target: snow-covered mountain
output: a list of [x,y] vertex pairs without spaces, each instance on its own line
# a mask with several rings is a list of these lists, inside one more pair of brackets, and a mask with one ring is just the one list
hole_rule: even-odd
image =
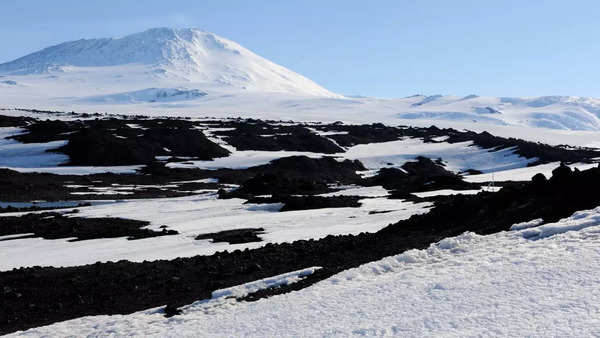
[[[275,92],[314,96],[337,96],[307,78],[265,59],[236,43],[212,33],[194,29],[157,28],[119,38],[83,39],[59,44],[0,65],[0,74],[20,79],[24,82],[41,82],[39,81],[87,84],[90,96],[100,89],[108,100],[115,99],[119,101],[119,94],[160,87],[168,91],[172,87],[205,92],[225,91]],[[131,100],[136,102],[136,96],[132,95]],[[116,98],[109,96],[115,94]]]
[[[88,112],[102,111],[121,113],[170,114],[182,116],[248,117],[268,119],[289,119],[297,121],[341,121],[362,123],[381,122],[389,124],[434,125],[477,130],[486,130],[497,134],[527,138],[530,132],[515,132],[513,128],[594,131],[600,131],[600,99],[565,96],[521,97],[500,97],[421,95],[390,99],[342,96],[325,89],[307,78],[263,58],[234,42],[210,33],[195,29],[157,28],[119,38],[89,39],[62,43],[0,65],[0,108],[17,107]],[[553,136],[540,141],[559,142]]]
[[522,125],[531,127],[570,130],[600,130],[600,99],[566,96],[518,97],[480,97],[476,95],[461,96],[450,96],[434,95],[430,96],[417,95],[402,99],[403,111],[396,116],[403,119],[461,121],[465,122],[474,121],[484,123],[502,125]]

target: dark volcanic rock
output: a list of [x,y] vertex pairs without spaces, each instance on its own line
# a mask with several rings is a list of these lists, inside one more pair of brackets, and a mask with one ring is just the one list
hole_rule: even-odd
[[121,165],[142,164],[154,161],[155,153],[152,144],[148,144],[141,138],[128,139],[119,137],[111,133],[106,133],[105,131],[89,128],[85,128],[74,133],[68,136],[68,144],[55,150],[69,156],[69,165]]
[[142,131],[138,135],[122,136],[103,129],[96,129],[92,127],[79,130],[68,137],[68,144],[56,150],[70,156],[70,165],[120,165],[149,163],[155,161],[155,156],[166,155],[191,156],[201,160],[210,160],[217,157],[227,156],[229,152],[206,138],[200,130],[175,127],[170,128],[162,126]]
[[62,214],[54,212],[47,212],[36,214],[28,214],[21,216],[8,216],[0,217],[0,236],[13,235],[32,233],[35,234],[27,237],[41,237],[45,239],[76,238],[70,241],[85,240],[103,238],[126,237],[131,240],[152,237],[177,234],[179,232],[172,230],[168,230],[164,227],[162,231],[156,231],[142,228],[149,224],[149,222],[117,218],[88,218],[66,217]]
[[[165,167],[164,164],[154,162],[141,169],[140,174],[120,174],[106,173],[87,175],[60,175],[45,173],[22,173],[7,169],[0,169],[0,202],[26,202],[34,200],[57,201],[101,199],[121,199],[124,195],[97,195],[90,189],[95,187],[110,188],[129,186],[129,190],[121,190],[121,192],[127,191],[132,193],[124,196],[128,198],[149,198],[172,197],[190,195],[192,190],[205,189],[218,189],[219,185],[215,183],[178,183],[178,181],[188,181],[214,177],[215,172],[192,169],[173,169]],[[82,194],[74,195],[73,192],[87,192],[90,194]],[[76,188],[69,188],[74,185],[84,187]],[[152,187],[156,185],[166,185],[164,187]],[[150,184],[151,187],[143,187]]]
[[119,119],[112,118],[108,119],[66,121],[54,120],[36,121],[25,126],[27,133],[11,137],[25,143],[67,140],[68,144],[52,151],[63,153],[70,157],[69,165],[128,165],[149,163],[155,161],[155,156],[182,156],[193,157],[203,160],[208,160],[229,155],[229,151],[209,140],[201,131],[197,129],[194,123],[186,120],[166,119],[143,120],[135,119]]
[[464,182],[461,176],[447,170],[441,165],[434,162],[427,158],[419,156],[415,162],[406,162],[400,169],[392,168],[382,168],[377,175],[370,179],[371,184],[376,185],[381,185],[385,188],[393,191],[391,195],[398,196],[404,196],[408,193],[413,192],[428,191],[442,189],[453,189],[458,190],[477,189],[480,185]]
[[20,127],[25,126],[30,123],[34,121],[34,119],[32,118],[17,116],[12,116],[0,115],[0,127]]
[[330,184],[353,184],[362,181],[356,171],[366,169],[359,161],[352,161],[348,160],[338,161],[332,157],[312,158],[305,156],[292,156],[274,160],[268,164],[249,168],[244,171],[250,178],[242,182],[240,188],[228,194],[224,194],[222,198],[233,197],[250,198],[255,195],[278,194],[286,195],[293,194],[317,194],[331,191]]
[[174,306],[170,304],[166,306],[165,305],[164,311],[163,309],[165,317],[168,318],[177,315],[181,314],[181,310]]
[[239,150],[259,150],[276,151],[280,150],[295,151],[303,151],[329,154],[345,151],[327,138],[317,135],[301,125],[272,124],[257,120],[247,120],[242,122],[234,122],[230,121],[226,123],[226,127],[235,128],[235,130],[219,131],[214,134],[223,136],[228,143],[234,146]]
[[342,146],[347,147],[359,144],[376,143],[392,141],[397,140],[404,136],[403,130],[399,128],[386,126],[380,123],[368,125],[345,125],[341,124],[327,125],[319,127],[318,128],[324,131],[336,131],[341,133],[328,136]]
[[73,132],[84,126],[82,122],[78,121],[45,120],[36,120],[26,126],[27,133],[19,134],[11,138],[24,143],[41,143],[66,139],[68,134]]
[[[0,169],[0,201],[7,202],[26,202],[34,200],[53,201],[85,200],[92,199],[120,199],[124,195],[98,195],[87,188],[68,188],[67,185],[83,185],[87,187],[109,187],[113,184],[157,184],[162,181],[164,177],[154,177],[132,174],[105,174],[83,175],[59,175],[43,173],[21,173],[6,169]],[[189,195],[189,193],[180,192],[175,189],[167,189],[163,190],[155,188],[143,189],[131,189],[132,195],[125,195],[129,198],[173,197]],[[71,192],[88,192],[89,194],[72,195]]]
[[230,244],[237,244],[253,242],[259,242],[263,240],[257,235],[264,233],[264,228],[241,228],[243,229],[226,230],[218,232],[212,233],[201,234],[195,237],[196,240],[206,239],[210,239],[214,242],[226,242]]

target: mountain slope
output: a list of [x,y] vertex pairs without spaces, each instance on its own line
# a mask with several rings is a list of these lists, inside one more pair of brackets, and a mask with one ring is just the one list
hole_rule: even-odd
[[[304,95],[323,96],[335,96],[335,95],[306,78],[259,56],[236,43],[211,33],[193,29],[157,28],[119,38],[85,39],[59,44],[0,65],[0,74],[13,75],[50,75],[49,80],[57,81],[62,79],[70,81],[109,85],[113,82],[121,82],[125,78],[131,78],[128,91],[168,85],[174,87],[184,86],[204,91],[208,91],[215,87],[221,90],[242,90],[262,92],[278,92]],[[90,81],[82,81],[84,77]]]
[[[403,98],[385,99],[362,97],[345,97],[331,92],[305,77],[263,58],[234,42],[210,33],[194,29],[157,28],[119,38],[79,40],[56,45],[0,65],[0,108],[16,107],[87,112],[101,111],[123,113],[162,115],[166,112],[181,116],[250,117],[264,119],[289,119],[299,121],[340,121],[366,123],[376,122],[425,126],[432,124],[480,131],[484,130],[505,136],[514,136],[552,143],[561,143],[566,135],[562,130],[600,131],[600,99],[566,96],[520,97],[493,97],[437,95],[417,95]],[[556,129],[558,134],[541,139],[536,136],[542,129]],[[597,146],[597,135],[585,134],[586,141],[580,144]],[[524,128],[517,132],[515,125]]]

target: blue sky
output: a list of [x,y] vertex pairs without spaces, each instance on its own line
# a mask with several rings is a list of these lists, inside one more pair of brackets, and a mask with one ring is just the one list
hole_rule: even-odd
[[600,97],[600,1],[441,1],[426,0],[420,1],[260,1],[179,1],[175,0],[115,1],[63,1],[3,0],[0,4],[0,64],[53,44],[83,38],[120,36],[154,27],[195,27],[210,31],[239,43],[258,54],[308,77],[334,92],[382,97],[400,97],[415,94],[436,94],[508,96],[567,95]]

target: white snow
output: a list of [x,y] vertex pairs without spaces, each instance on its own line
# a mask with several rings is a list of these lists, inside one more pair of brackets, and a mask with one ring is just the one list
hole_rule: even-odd
[[535,219],[530,221],[513,224],[510,228],[510,230],[521,230],[529,228],[536,227],[542,224],[543,224],[543,219],[539,218],[541,219]]
[[167,102],[197,99],[208,94],[197,89],[175,88],[148,88],[145,89],[122,93],[96,96],[89,98],[88,100],[100,103],[126,103],[149,102]]
[[[119,38],[97,39],[84,39],[55,45],[4,64],[0,64],[0,73],[8,75],[9,81],[28,82],[32,88],[56,85],[62,90],[51,92],[57,96],[77,97],[76,101],[91,103],[122,103],[174,101],[201,98],[208,93],[225,93],[234,91],[265,92],[279,92],[300,95],[312,95],[330,97],[337,96],[302,76],[263,58],[234,42],[212,33],[194,29],[157,28]],[[155,88],[141,87],[147,83],[161,84]]]
[[[238,298],[243,297],[261,290],[292,284],[312,274],[322,267],[311,267],[308,268],[271,277],[262,279],[236,286],[218,290],[212,292],[212,296],[211,300],[222,298]],[[191,304],[190,307],[196,306],[195,304]]]
[[337,187],[344,189],[338,191],[322,194],[318,196],[322,196],[329,197],[334,196],[351,196],[374,197],[385,197],[389,195],[387,190],[381,186],[362,187],[358,186],[349,186],[347,187]]
[[[172,337],[179,336],[273,336],[284,337],[307,336],[394,336],[411,337],[434,336],[460,337],[471,336],[596,336],[600,334],[600,280],[598,272],[600,257],[600,207],[592,210],[578,212],[571,217],[553,224],[484,236],[468,233],[441,241],[424,250],[413,250],[345,271],[305,289],[252,302],[237,302],[232,299],[224,299],[220,302],[200,302],[184,307],[181,315],[167,319],[155,311],[143,311],[128,315],[94,316],[80,318],[15,334],[28,336],[55,335],[93,336],[115,334],[123,335]],[[534,238],[529,235],[532,229],[540,230]]]
[[[553,170],[560,166],[560,162],[554,162],[550,163],[526,167],[497,171],[490,173],[471,175],[465,175],[464,180],[468,182],[477,183],[496,181],[498,182],[503,181],[529,181],[536,173],[542,173],[546,178],[550,178]],[[572,169],[586,170],[598,166],[598,163],[577,163],[569,165]]]
[[[385,198],[365,198],[359,201],[362,205],[356,208],[333,208],[280,212],[281,204],[245,204],[243,199],[217,199],[216,193],[212,191],[199,195],[174,198],[122,200],[114,203],[94,204],[88,207],[79,207],[80,212],[73,217],[118,217],[149,221],[152,229],[159,230],[160,225],[166,225],[171,229],[179,231],[179,235],[163,236],[129,241],[124,238],[100,239],[71,242],[66,239],[50,240],[35,238],[5,241],[0,241],[0,271],[23,266],[73,266],[93,263],[97,261],[117,261],[123,259],[137,261],[206,255],[219,251],[259,247],[269,243],[290,242],[301,239],[316,239],[338,234],[357,234],[361,232],[375,232],[390,224],[414,215],[427,212],[431,203],[414,203],[401,200],[389,200]],[[240,228],[256,228],[263,227],[266,233],[259,235],[264,241],[242,244],[214,243],[208,240],[194,240],[196,235]],[[371,211],[390,211],[385,213],[370,214]],[[4,215],[20,215],[24,213],[9,213]]]
[[422,192],[413,192],[412,194],[418,197],[423,198],[435,196],[461,195],[473,195],[478,193],[482,191],[484,191],[484,189],[478,190],[459,190],[445,189],[441,189],[439,190],[430,191]]
[[302,155],[314,158],[320,158],[325,154],[307,152],[287,151],[256,151],[254,150],[238,151],[231,147],[227,148],[233,153],[227,157],[215,158],[214,160],[206,161],[200,161],[194,160],[182,162],[169,162],[166,166],[170,168],[196,168],[214,170],[222,168],[239,169],[243,169],[255,166],[266,164],[276,159],[291,156],[298,156]]
[[427,143],[420,139],[412,138],[407,138],[402,140],[379,143],[362,144],[351,147],[343,154],[344,158],[360,160],[368,169],[379,169],[385,167],[399,167],[409,161],[414,161],[416,157],[423,156],[432,159],[442,158],[447,170],[458,172],[470,169],[475,169],[486,172],[523,167],[537,159],[526,159],[514,153],[514,149],[510,148],[495,151],[491,151],[474,146],[471,142],[449,143],[445,142]]
[[535,158],[527,159],[515,154],[513,147],[495,151],[490,151],[474,145],[470,142],[450,143],[445,142],[427,143],[417,138],[406,138],[401,140],[387,142],[363,144],[348,147],[344,153],[327,154],[291,151],[258,151],[252,150],[240,151],[230,146],[225,147],[232,152],[230,156],[215,159],[211,161],[201,161],[171,162],[166,165],[171,168],[190,168],[213,169],[225,168],[240,169],[266,164],[273,160],[284,157],[302,155],[314,158],[319,158],[325,156],[332,156],[341,159],[359,160],[370,171],[386,167],[401,167],[405,162],[414,161],[417,156],[424,156],[433,159],[442,158],[447,170],[459,172],[469,169],[475,169],[486,172],[525,167],[528,164],[538,160]]
[[6,167],[17,166],[26,167],[49,166],[55,166],[64,162],[68,161],[68,156],[61,154],[48,152],[48,150],[56,149],[66,144],[66,141],[55,141],[44,143],[29,143],[25,144],[8,138],[9,137],[21,134],[25,132],[23,128],[7,127],[0,127],[0,167]]

